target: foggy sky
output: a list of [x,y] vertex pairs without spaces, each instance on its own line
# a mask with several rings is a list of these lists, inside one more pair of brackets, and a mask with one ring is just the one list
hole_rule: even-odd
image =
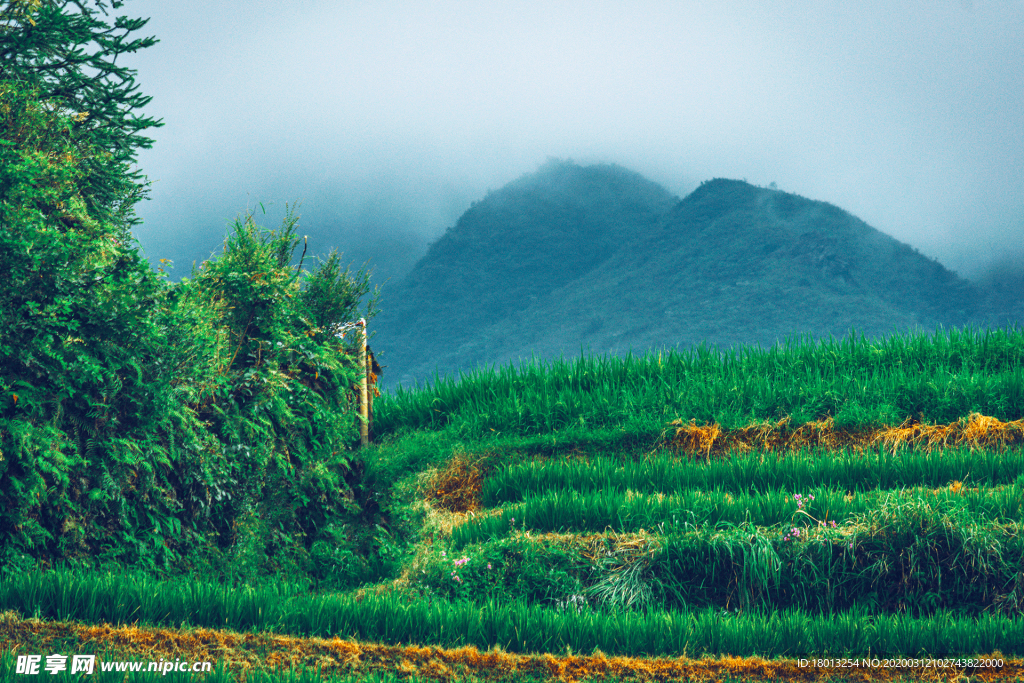
[[143,111],[167,124],[143,133],[157,142],[139,154],[139,168],[155,183],[136,211],[145,223],[135,231],[149,259],[175,258],[175,280],[221,245],[228,222],[248,207],[266,227],[279,227],[285,204],[301,199],[299,232],[312,235],[314,252],[336,247],[358,263],[372,256],[380,274],[397,277],[476,200],[553,158],[621,164],[684,196],[706,178],[736,178],[829,202],[969,277],[1008,253],[1024,254],[1024,0],[828,0],[604,2],[513,1],[405,2],[130,0],[111,14],[152,19],[136,36],[155,36],[161,43],[118,61],[138,70],[139,92],[155,98]]

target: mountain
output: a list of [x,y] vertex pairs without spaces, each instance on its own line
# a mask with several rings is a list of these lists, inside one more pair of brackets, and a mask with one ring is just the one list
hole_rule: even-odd
[[554,161],[475,204],[429,251],[400,286],[384,295],[385,312],[375,322],[380,335],[375,344],[386,366],[385,386],[432,378],[435,368],[442,373],[537,357],[578,356],[580,352],[617,354],[663,347],[687,347],[704,342],[722,347],[755,343],[767,346],[801,334],[816,338],[847,335],[851,328],[871,338],[897,331],[986,323],[1011,315],[992,294],[833,205],[722,178],[708,181],[681,201],[639,175],[616,166],[583,166]]
[[624,243],[651,229],[678,199],[663,188],[635,173],[613,165],[583,167],[567,162],[551,161],[537,172],[518,179],[476,203],[433,245],[399,286],[383,290],[382,312],[373,323],[379,335],[373,342],[387,368],[382,379],[385,383],[432,376],[438,358],[452,358],[445,370],[473,366],[489,359],[485,350],[471,351],[473,339],[481,331],[521,313],[554,291],[585,275],[613,255]]

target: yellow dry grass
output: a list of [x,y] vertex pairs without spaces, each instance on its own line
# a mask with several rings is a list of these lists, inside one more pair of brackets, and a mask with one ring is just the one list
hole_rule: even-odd
[[835,427],[832,418],[807,423],[795,428],[791,428],[787,417],[775,423],[766,422],[731,430],[724,430],[717,424],[698,426],[692,419],[688,424],[679,419],[670,422],[660,445],[694,456],[721,454],[731,451],[768,450],[797,450],[802,448],[817,447],[833,450],[847,449],[861,451],[881,447],[895,451],[908,448],[915,448],[929,451],[936,448],[965,447],[973,448],[1000,449],[1024,443],[1024,420],[1005,422],[973,412],[969,417],[949,424],[927,425],[908,420],[898,426],[887,426],[880,429],[841,429]]
[[[412,645],[386,645],[333,638],[305,638],[264,633],[254,634],[200,628],[192,629],[141,628],[134,626],[88,625],[20,618],[15,612],[0,613],[0,647],[4,651],[18,653],[61,652],[102,652],[104,661],[126,660],[147,661],[186,659],[191,662],[224,660],[228,674],[240,682],[256,671],[305,667],[308,671],[319,666],[322,675],[366,675],[385,672],[454,683],[467,680],[490,681],[528,680],[565,683],[618,679],[622,681],[714,681],[730,675],[734,680],[818,681],[842,679],[849,681],[962,681],[966,672],[956,668],[869,667],[852,669],[825,668],[788,659],[767,660],[759,657],[669,657],[647,658],[607,656],[599,652],[589,655],[515,654],[495,647],[483,652],[473,646],[454,648]],[[1024,675],[1024,659],[1005,659],[1003,668],[978,670],[972,681],[1013,681]]]
[[456,452],[443,468],[435,473],[430,482],[426,498],[435,502],[438,507],[453,512],[472,512],[478,509],[484,473],[482,466],[487,457],[483,456],[474,456],[461,452]]

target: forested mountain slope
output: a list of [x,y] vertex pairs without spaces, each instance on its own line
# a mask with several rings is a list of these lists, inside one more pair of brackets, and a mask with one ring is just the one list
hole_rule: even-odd
[[453,358],[449,369],[486,361],[486,354],[472,351],[473,340],[480,331],[522,312],[553,292],[591,271],[617,251],[623,243],[650,229],[676,200],[667,190],[635,173],[610,165],[581,167],[571,163],[551,161],[534,174],[524,176],[476,203],[433,245],[403,282],[384,292],[387,302],[375,324],[380,336],[376,342],[389,369],[383,378],[386,382],[423,375],[434,368],[438,358]]
[[722,347],[755,343],[765,346],[802,334],[817,338],[846,335],[851,328],[872,338],[896,331],[1004,322],[1017,316],[1013,302],[967,280],[834,205],[734,180],[709,180],[684,199],[672,201],[663,189],[619,167],[551,163],[536,174],[524,177],[474,205],[432,248],[403,283],[385,295],[387,312],[378,320],[388,385],[432,378],[435,368],[443,373],[531,357],[575,356],[581,352],[618,354],[660,347],[687,347],[704,342]]

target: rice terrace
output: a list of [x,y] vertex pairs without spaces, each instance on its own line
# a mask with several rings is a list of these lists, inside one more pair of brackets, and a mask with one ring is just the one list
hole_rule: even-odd
[[[1020,534],[1024,481],[1024,332],[955,330],[870,341],[857,337],[720,353],[705,348],[622,359],[585,358],[476,372],[377,399],[375,442],[359,451],[363,481],[385,521],[375,539],[376,577],[346,591],[286,575],[264,576],[276,558],[252,555],[252,571],[231,581],[63,570],[7,576],[0,587],[5,679],[12,679],[13,652],[79,649],[122,659],[209,659],[220,663],[208,680],[495,681],[814,680],[1017,680],[1024,672],[1024,545]],[[337,563],[336,583],[352,567]]]

